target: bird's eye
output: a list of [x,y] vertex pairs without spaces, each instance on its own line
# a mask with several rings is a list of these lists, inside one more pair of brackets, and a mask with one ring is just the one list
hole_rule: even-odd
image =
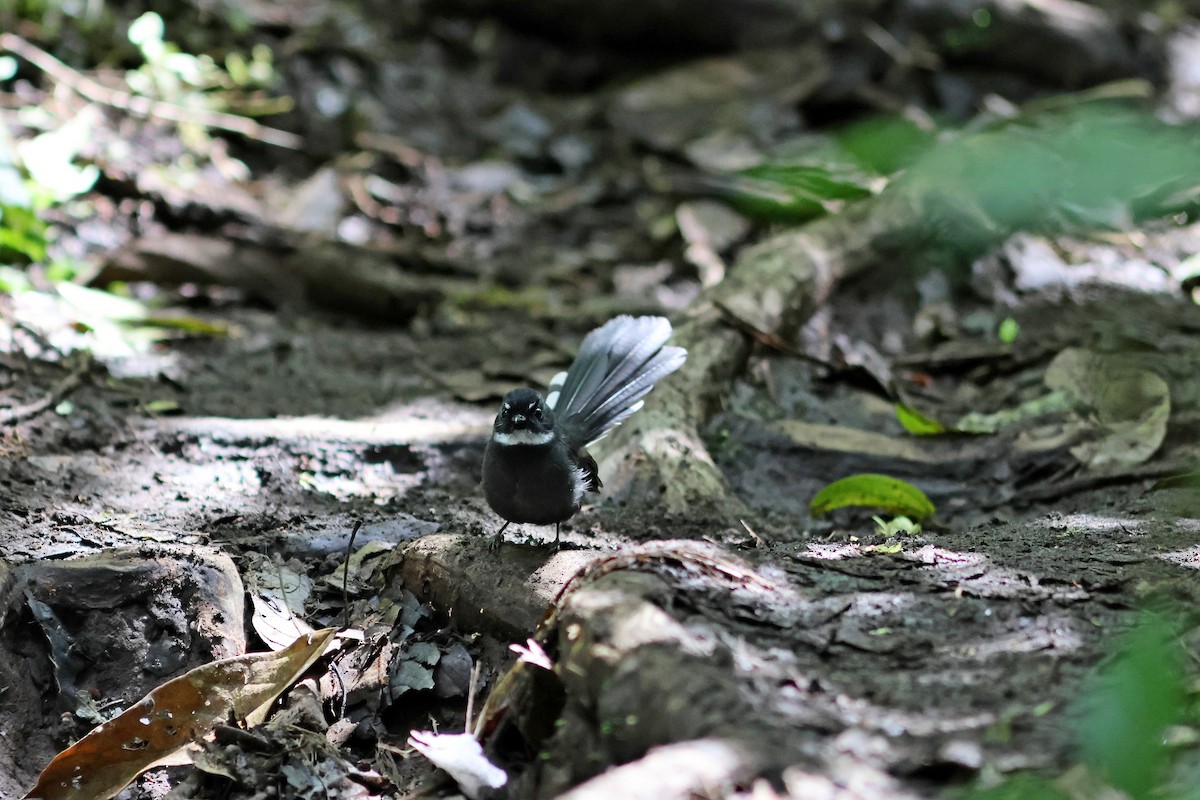
[[536,419],[541,420],[543,419],[544,415],[543,411],[541,407],[536,407],[533,412],[533,415]]

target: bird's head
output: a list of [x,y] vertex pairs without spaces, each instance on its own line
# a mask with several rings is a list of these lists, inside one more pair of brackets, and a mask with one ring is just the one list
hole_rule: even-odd
[[530,388],[521,388],[511,392],[505,397],[494,423],[493,440],[502,445],[545,445],[553,441],[555,434],[555,425],[553,413],[539,393]]

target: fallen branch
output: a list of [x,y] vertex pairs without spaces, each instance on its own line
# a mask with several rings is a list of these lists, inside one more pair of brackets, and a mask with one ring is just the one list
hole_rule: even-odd
[[[1015,497],[1010,497],[1005,501],[1011,504],[1014,500],[1025,504],[1042,503],[1061,499],[1079,493],[1112,486],[1133,484],[1152,479],[1159,479],[1183,473],[1192,466],[1191,462],[1174,460],[1167,462],[1142,465],[1119,472],[1103,474],[1089,474],[1047,483],[1020,490]],[[1001,507],[1004,503],[996,502],[983,504],[982,508],[987,509]]]
[[55,406],[80,385],[91,368],[91,359],[87,358],[66,376],[37,400],[24,404],[0,410],[0,425],[10,425],[22,420],[34,417]]
[[234,133],[275,146],[295,150],[301,149],[305,141],[296,134],[262,125],[248,118],[232,114],[204,109],[194,109],[105,86],[73,69],[37,46],[14,34],[6,32],[0,34],[0,48],[19,56],[89,101],[116,108],[136,116],[178,123],[195,123],[205,127]]
[[731,381],[744,370],[754,338],[775,337],[785,340],[842,280],[887,262],[887,253],[922,229],[928,211],[920,193],[894,187],[879,196],[848,206],[842,213],[766,240],[744,252],[726,279],[707,291],[682,320],[671,343],[688,349],[688,362],[653,393],[644,410],[616,430],[601,465],[610,494],[657,505],[667,512],[735,526],[746,511],[707,451],[702,433]]

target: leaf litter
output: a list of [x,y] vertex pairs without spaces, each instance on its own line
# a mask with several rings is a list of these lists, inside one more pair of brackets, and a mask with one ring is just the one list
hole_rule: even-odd
[[[210,774],[246,781],[237,759],[256,757],[249,782],[280,774],[297,796],[384,794],[411,777],[383,765],[360,770],[347,757],[426,726],[429,693],[463,696],[462,666],[486,654],[482,638],[465,643],[412,592],[430,588],[419,579],[400,585],[408,534],[479,537],[491,522],[477,505],[475,472],[489,412],[448,399],[485,400],[569,357],[568,340],[613,310],[602,297],[610,268],[675,283],[646,302],[676,309],[724,273],[721,247],[692,255],[709,277],[654,263],[697,232],[644,235],[646,219],[680,219],[671,202],[648,200],[637,216],[627,180],[591,179],[576,193],[567,185],[594,159],[592,130],[573,145],[559,134],[571,122],[493,86],[485,114],[460,75],[429,83],[466,89],[435,93],[494,121],[482,137],[521,168],[439,184],[440,157],[398,138],[381,141],[346,178],[347,195],[312,228],[346,238],[310,261],[305,240],[226,237],[246,219],[160,247],[162,232],[140,233],[138,254],[172,259],[114,258],[106,278],[160,281],[177,302],[199,304],[201,317],[236,319],[246,339],[155,343],[148,347],[188,365],[151,372],[157,399],[192,417],[237,417],[205,425],[148,425],[128,413],[147,388],[102,379],[78,387],[58,413],[23,426],[14,447],[31,448],[36,459],[3,464],[15,492],[13,554],[46,557],[153,536],[211,537],[241,554],[284,551],[284,558],[246,564],[259,637],[282,644],[291,621],[340,625],[346,609],[338,548],[353,516],[366,516],[386,542],[356,552],[346,570],[351,624],[328,659],[338,667],[293,691],[271,730],[218,727],[204,755]],[[763,701],[753,719],[779,721],[812,735],[817,767],[788,766],[787,787],[903,797],[902,780],[974,773],[985,763],[1060,766],[1067,758],[1043,708],[1061,700],[1142,588],[1176,581],[1140,548],[1161,546],[1185,564],[1192,530],[1142,524],[1136,464],[1194,460],[1194,441],[1160,433],[1172,418],[1193,413],[1187,342],[1196,325],[1131,301],[1118,342],[1088,327],[1089,307],[1010,308],[1006,303],[1044,298],[1028,271],[1018,281],[992,280],[999,311],[1021,321],[1017,341],[997,341],[951,302],[935,312],[921,339],[886,334],[917,329],[911,309],[886,290],[834,298],[832,315],[802,334],[837,356],[799,369],[789,353],[757,351],[731,393],[732,416],[716,422],[709,444],[738,498],[767,519],[755,522],[773,600],[747,599],[742,585],[707,591],[696,554],[681,546],[619,559],[630,585],[680,578],[689,591],[637,609],[660,625],[651,641],[665,654],[663,631],[756,677],[742,692]],[[927,492],[951,526],[923,528],[903,550],[854,515],[811,526],[802,507],[820,486],[842,475],[893,468]],[[765,131],[745,100],[765,100],[768,128],[785,132],[825,63],[814,49],[812,74],[757,77],[736,59],[696,62],[660,75],[657,91],[670,93],[689,69],[732,84],[728,129],[738,132],[735,171],[763,163],[750,133]],[[618,100],[608,114],[629,136],[710,169],[717,139],[698,134],[712,115],[656,120],[635,94],[657,88],[647,80]],[[633,504],[622,511],[589,508],[566,534],[576,544],[691,532],[751,548],[710,520],[664,519]],[[935,436],[914,445],[895,418],[894,395],[909,396],[936,420],[1024,407],[1049,389],[1062,396],[988,437]],[[962,144],[957,155],[971,165],[991,163],[1046,133],[1017,119]],[[576,629],[567,626],[537,647],[552,666],[566,655],[596,683],[569,686],[572,704],[603,698],[610,664],[562,645]],[[425,580],[453,591],[498,585],[507,564],[438,561],[431,544]],[[1150,343],[1160,364],[1112,384],[1090,383],[1086,374],[1113,350]],[[736,755],[718,747],[675,743],[644,762],[677,766],[637,774],[644,781],[707,753],[716,786]],[[1060,216],[1089,221],[1129,219],[1106,191],[1065,197]],[[953,233],[967,216],[1032,218],[1029,207],[975,206],[950,192],[942,222]],[[303,312],[312,308],[347,308],[410,328],[361,330],[317,323]],[[376,425],[384,408],[425,437],[381,458]],[[644,737],[654,716],[636,707],[598,731],[601,745],[628,756],[614,730]],[[794,637],[699,633],[731,607],[738,624],[797,629]],[[558,773],[585,782],[564,754],[596,741],[541,738]],[[1064,504],[1028,522],[1029,490],[1072,488]],[[368,231],[381,243],[423,236],[435,258],[401,246],[379,259],[361,246]],[[1069,480],[1087,467],[1105,470],[1122,492],[1101,496]],[[136,189],[183,218],[189,195],[139,182]],[[436,137],[427,121],[400,128],[423,146],[440,139],[468,150],[476,134]],[[579,732],[588,720],[532,703],[533,717]],[[1074,348],[1086,369],[1065,368],[1049,388],[1047,361]],[[287,326],[240,307],[246,299],[284,308]],[[1003,722],[1024,734],[1001,745],[980,733]],[[1081,142],[1069,126],[1048,139],[1061,152]],[[738,704],[717,719],[724,733],[748,717]],[[564,174],[531,176],[523,167],[544,157]],[[866,352],[869,391],[846,365]],[[774,305],[744,319],[751,328],[788,310]],[[488,610],[499,620],[520,618],[507,598]],[[506,292],[471,291],[480,278],[508,284]],[[395,107],[398,120],[420,105],[406,94]],[[1060,176],[1066,161],[1058,151],[1041,165]],[[361,267],[350,286],[334,278],[347,264]],[[883,172],[922,161],[912,154],[893,158]],[[857,179],[830,189],[857,195],[868,191]],[[305,277],[303,293],[280,278],[298,269]],[[460,433],[443,437],[422,426],[431,419]],[[1184,402],[1169,402],[1151,375],[1167,383]],[[703,674],[705,663],[688,661],[676,675]],[[1061,297],[1092,301],[1075,281]],[[459,624],[477,609],[449,602]],[[565,229],[569,252],[547,256]],[[822,212],[843,209],[837,197],[814,204]],[[1096,518],[1096,506],[1115,507],[1116,521]],[[995,136],[1007,124],[1019,132],[1017,143]],[[575,110],[578,120],[600,117],[593,105]],[[915,345],[927,348],[928,359],[906,361]],[[343,426],[327,426],[312,415],[340,416]],[[494,31],[469,47],[507,39]],[[368,184],[355,172],[390,175]],[[754,694],[770,683],[781,695]]]

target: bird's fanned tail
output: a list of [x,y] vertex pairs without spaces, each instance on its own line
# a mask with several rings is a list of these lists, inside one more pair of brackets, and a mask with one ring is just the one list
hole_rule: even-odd
[[596,441],[642,406],[641,400],[660,379],[681,367],[687,354],[682,348],[664,346],[671,334],[671,324],[663,317],[634,317],[623,315],[611,320],[585,337],[579,353],[569,369],[551,381],[547,402],[560,420],[574,429],[582,441],[589,443]]

